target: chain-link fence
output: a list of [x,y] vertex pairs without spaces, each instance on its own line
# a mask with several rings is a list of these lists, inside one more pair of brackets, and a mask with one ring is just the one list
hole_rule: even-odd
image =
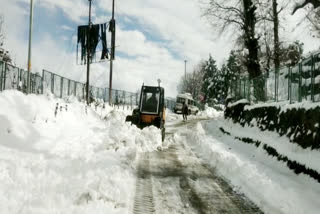
[[[72,96],[76,98],[81,101],[84,101],[86,97],[86,88],[84,83],[78,82],[53,73],[47,70],[43,70],[42,75],[36,74],[31,73],[30,77],[30,81],[31,93],[37,94],[52,93],[56,97],[60,98],[65,99]],[[16,89],[21,91],[25,93],[27,92],[27,86],[28,72],[24,70],[4,62],[0,60],[0,91],[8,89]],[[126,91],[122,90],[112,90],[112,103],[116,105],[127,105],[134,106],[138,105],[139,99],[140,94]],[[105,102],[109,101],[109,88],[102,88],[90,86],[89,91],[91,100],[101,102]],[[166,99],[166,103],[168,108],[173,109],[175,105],[174,101]]]
[[[278,72],[272,71],[254,79],[249,80],[249,78],[245,76],[239,77],[230,83],[230,92],[232,97],[236,100],[245,98],[251,102],[256,102],[257,100],[269,102],[270,101],[278,102],[283,101],[290,101],[290,103],[307,101],[318,102],[320,101],[320,53],[316,53],[303,60],[297,65],[290,67],[281,67]],[[257,94],[253,91],[258,91],[258,94]],[[256,84],[260,82],[260,85]]]
[[[76,97],[80,100],[85,100],[86,96],[86,84],[69,79],[53,73],[45,70],[43,70],[43,88],[44,92],[50,92],[57,97],[62,98],[66,98],[70,96]],[[112,103],[118,105],[130,105],[132,106],[137,105],[137,98],[138,94],[121,90],[112,90]],[[101,101],[105,102],[109,101],[109,88],[102,88],[90,86],[89,90],[90,96],[90,100],[97,101]]]
[[[43,70],[42,75],[31,73],[30,76],[30,87],[31,93],[37,94],[41,94],[49,92],[53,94],[56,97],[65,99],[71,96],[76,97],[79,101],[85,100],[86,96],[85,84],[80,82],[75,81],[53,73],[49,71]],[[0,60],[0,91],[10,89],[14,89],[19,90],[25,93],[27,92],[27,86],[28,72],[24,70],[4,62]],[[134,106],[138,104],[138,94],[121,90],[112,90],[112,103],[118,105],[129,105]],[[109,100],[109,89],[90,86],[90,94],[91,100],[98,101],[103,101],[105,102]]]
[[[28,72],[24,70],[14,66],[1,61],[0,62],[0,91],[8,89],[16,89],[25,92],[27,91],[27,86]],[[31,93],[40,94],[42,93],[42,77],[38,74],[31,73],[30,75],[31,85]]]

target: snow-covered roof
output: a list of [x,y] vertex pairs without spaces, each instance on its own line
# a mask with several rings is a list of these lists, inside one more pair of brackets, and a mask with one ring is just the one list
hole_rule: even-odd
[[178,94],[177,97],[179,97],[187,99],[193,100],[192,95],[189,93],[185,93],[181,94]]

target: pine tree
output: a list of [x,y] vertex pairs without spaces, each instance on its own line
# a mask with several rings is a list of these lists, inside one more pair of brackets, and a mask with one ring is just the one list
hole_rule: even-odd
[[202,88],[202,92],[204,95],[204,99],[206,103],[211,103],[215,97],[215,92],[217,92],[216,83],[216,78],[218,73],[218,69],[216,65],[216,61],[213,59],[211,55],[209,55],[209,58],[207,62],[206,60],[206,66],[205,64],[204,72]]

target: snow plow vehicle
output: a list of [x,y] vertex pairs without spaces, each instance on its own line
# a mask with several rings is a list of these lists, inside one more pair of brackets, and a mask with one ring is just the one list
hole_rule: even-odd
[[126,122],[130,122],[136,126],[141,129],[148,126],[155,126],[161,130],[162,141],[164,141],[165,135],[165,126],[164,128],[165,120],[165,111],[164,88],[160,87],[152,86],[147,86],[143,85],[141,89],[140,99],[139,101],[138,108],[134,109],[132,115],[128,115],[126,118]]

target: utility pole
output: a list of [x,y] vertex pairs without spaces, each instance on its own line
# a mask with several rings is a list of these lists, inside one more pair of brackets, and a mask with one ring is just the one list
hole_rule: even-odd
[[31,91],[31,87],[30,83],[31,83],[30,79],[31,75],[31,53],[32,37],[32,33],[33,17],[33,0],[31,0],[30,3],[30,16],[29,33],[29,39],[28,56],[28,67],[27,84],[27,93],[30,93]]
[[87,105],[91,104],[90,103],[89,86],[89,82],[90,66],[90,54],[91,48],[90,35],[92,23],[91,22],[91,4],[92,0],[89,0],[89,22],[87,34],[87,42],[88,46],[87,51],[87,74],[86,91],[86,97]]
[[185,82],[186,80],[186,66],[187,60],[184,60],[185,64]]
[[112,78],[113,66],[113,62],[115,54],[115,28],[114,11],[114,0],[112,2],[112,18],[110,22],[109,28],[111,31],[111,51],[110,64],[110,68],[109,85],[109,105],[111,105],[112,101]]

